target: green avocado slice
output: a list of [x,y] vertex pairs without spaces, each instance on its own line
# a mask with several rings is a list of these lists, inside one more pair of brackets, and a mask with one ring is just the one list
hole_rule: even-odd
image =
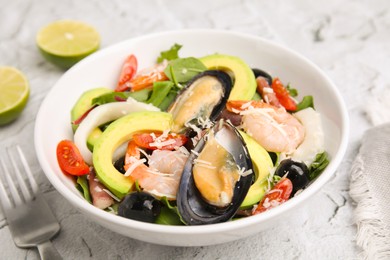
[[233,76],[234,80],[234,84],[228,100],[251,100],[254,95],[256,91],[257,86],[254,74],[251,68],[241,59],[237,57],[233,56],[218,54],[213,54],[200,58],[201,62],[209,69],[216,69],[225,71]]
[[78,125],[76,125],[72,122],[78,119],[86,112],[90,109],[92,108],[92,100],[97,97],[103,94],[110,93],[108,92],[113,92],[113,90],[108,88],[102,87],[98,87],[100,88],[95,88],[84,92],[76,102],[74,106],[72,107],[71,114],[72,128],[74,132],[77,129]]
[[171,128],[172,120],[171,114],[163,112],[156,112],[145,111],[141,112],[135,112],[122,117],[110,124],[100,136],[94,146],[93,153],[93,162],[98,179],[115,195],[120,199],[124,197],[132,188],[134,183],[130,178],[126,177],[122,174],[113,166],[112,157],[115,150],[122,144],[131,139],[133,134],[142,131],[163,131]]
[[260,201],[264,195],[266,191],[268,184],[267,178],[273,165],[273,163],[269,154],[264,148],[248,135],[240,130],[240,133],[244,140],[248,149],[253,165],[256,178],[255,182],[251,186],[243,202],[240,207],[242,209],[247,209],[251,207]]

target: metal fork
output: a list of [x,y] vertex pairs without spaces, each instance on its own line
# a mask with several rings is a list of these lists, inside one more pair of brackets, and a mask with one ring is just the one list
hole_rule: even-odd
[[14,242],[17,246],[22,248],[37,247],[42,260],[43,259],[62,259],[61,257],[49,240],[60,231],[60,226],[46,202],[38,190],[38,186],[32,174],[26,159],[20,147],[16,145],[16,148],[6,148],[1,154],[0,162],[4,183],[1,180],[0,174],[0,199],[2,206],[3,212],[7,220]]

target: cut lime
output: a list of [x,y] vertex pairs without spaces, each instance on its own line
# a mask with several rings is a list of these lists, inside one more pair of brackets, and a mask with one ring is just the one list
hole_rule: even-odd
[[9,123],[16,119],[20,115],[24,108],[28,100],[29,94],[29,85],[27,80],[25,76],[18,70],[12,67],[2,66],[4,67],[0,67],[0,125],[4,125]]
[[37,35],[36,41],[39,48],[44,57],[49,61],[58,66],[65,69],[69,68],[90,54],[98,50],[100,43],[100,37],[98,32],[91,26],[83,22],[71,20],[60,20],[47,25],[40,30]]

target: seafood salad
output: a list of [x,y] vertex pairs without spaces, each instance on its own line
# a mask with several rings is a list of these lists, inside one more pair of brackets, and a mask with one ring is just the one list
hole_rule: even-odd
[[93,88],[83,93],[72,108],[70,126],[73,131],[73,139],[59,140],[57,147],[57,158],[61,170],[73,179],[82,196],[95,207],[126,218],[146,222],[169,225],[198,225],[219,223],[260,214],[275,207],[296,196],[304,189],[325,169],[330,160],[325,150],[321,115],[315,109],[313,96],[299,96],[299,91],[290,84],[285,84],[276,75],[272,75],[263,68],[252,68],[239,57],[223,54],[214,54],[201,57],[179,57],[181,45],[175,44],[168,50],[162,51],[154,64],[147,68],[138,68],[136,53],[125,57],[114,86]]

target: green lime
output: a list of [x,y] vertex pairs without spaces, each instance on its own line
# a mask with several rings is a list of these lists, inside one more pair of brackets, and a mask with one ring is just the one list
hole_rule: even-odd
[[99,49],[100,41],[99,33],[91,26],[83,22],[71,20],[61,20],[49,24],[41,29],[38,33],[36,39],[37,44],[43,56],[49,61],[62,68],[67,69],[87,56]]
[[20,115],[24,108],[28,100],[29,94],[29,85],[27,80],[23,73],[16,69],[12,67],[2,66],[0,70],[0,125],[4,125],[9,123],[14,120]]

